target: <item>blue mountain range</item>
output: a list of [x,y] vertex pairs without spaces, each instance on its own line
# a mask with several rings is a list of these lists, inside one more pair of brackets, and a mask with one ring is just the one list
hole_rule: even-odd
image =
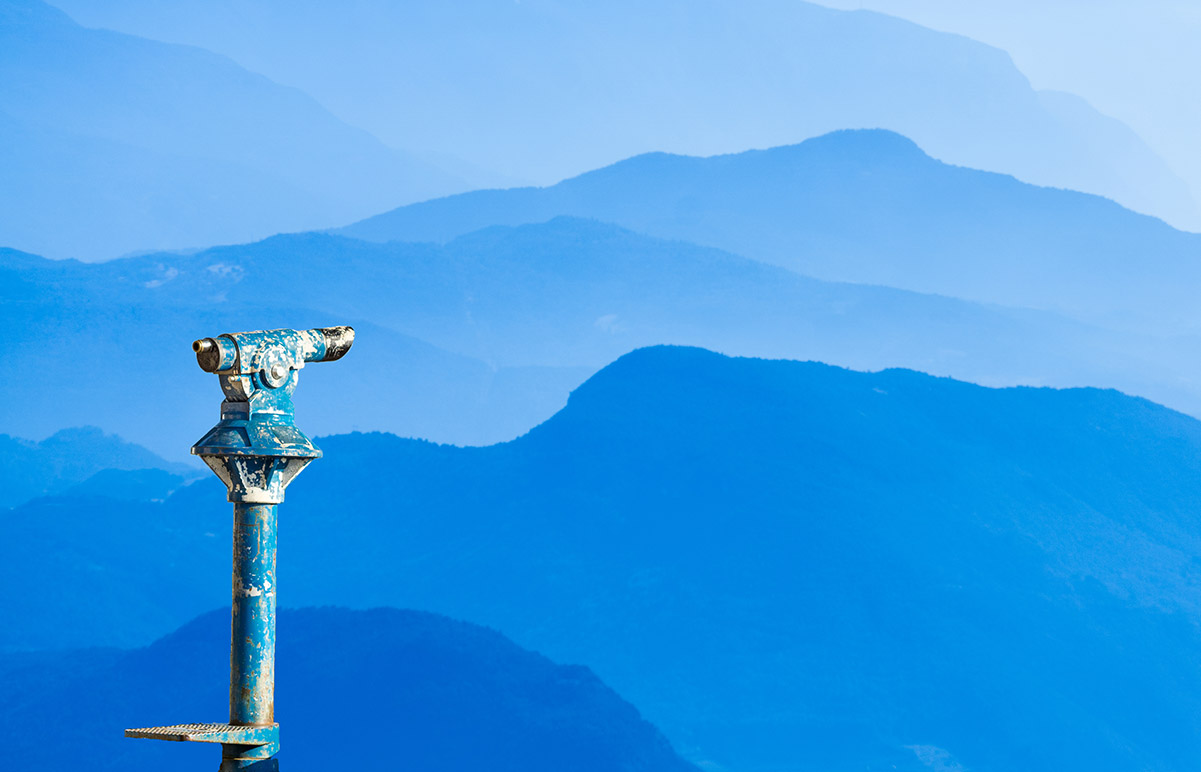
[[[660,733],[585,667],[558,665],[513,644],[495,631],[429,614],[388,609],[354,612],[342,608],[285,610],[279,618],[277,700],[282,742],[281,768],[294,772],[354,764],[366,769],[417,769],[441,772],[482,769],[518,772],[695,772],[696,768],[680,759]],[[0,720],[19,723],[22,716],[55,715],[57,722],[33,722],[23,731],[6,736],[7,766],[47,770],[212,769],[219,754],[216,746],[124,739],[121,729],[173,722],[223,721],[227,711],[229,611],[207,613],[147,647],[131,651],[97,650],[9,655],[0,661]]]
[[820,279],[882,285],[1008,306],[1049,310],[1110,327],[1151,330],[1164,334],[1196,334],[1201,324],[1191,292],[1201,281],[1201,235],[1182,232],[1096,196],[1028,185],[1008,176],[951,166],[932,159],[907,138],[885,131],[841,131],[796,145],[704,159],[657,153],[636,157],[548,187],[472,192],[404,207],[339,230],[344,235],[375,241],[446,241],[489,225],[539,222],[561,215],[596,218],[654,236],[716,247]]
[[[326,456],[293,484],[281,514],[279,578],[282,603],[415,607],[485,624],[559,661],[585,662],[644,713],[693,762],[747,770],[871,767],[944,759],[971,769],[1186,769],[1196,764],[1197,694],[1198,539],[1192,520],[1201,503],[1201,422],[1148,402],[1103,390],[991,389],[898,369],[869,375],[812,363],[727,358],[698,349],[659,347],[626,355],[578,388],[563,411],[519,440],[484,448],[458,448],[370,433],[320,438]],[[0,561],[6,648],[143,644],[223,601],[228,591],[229,518],[221,484],[206,478],[154,505],[65,496],[37,499],[12,510]]]
[[69,425],[96,424],[176,461],[214,420],[220,395],[214,380],[198,372],[188,344],[192,339],[240,329],[351,323],[360,329],[359,343],[336,374],[307,368],[299,417],[302,427],[314,433],[378,429],[445,442],[483,444],[517,437],[564,406],[569,391],[598,369],[633,348],[662,343],[696,345],[735,354],[820,360],[863,369],[903,366],[994,384],[1109,384],[1201,412],[1201,398],[1176,378],[1173,364],[1190,356],[1187,344],[1133,333],[1114,333],[1048,313],[998,307],[881,287],[820,281],[710,248],[651,238],[595,221],[561,218],[518,228],[492,228],[457,238],[448,244],[372,243],[324,234],[300,234],[185,256],[160,254],[98,264],[48,260],[0,251],[0,272],[12,302],[0,306],[0,320],[39,343],[9,352],[12,372],[49,372],[67,362],[86,378],[51,379],[31,393],[18,378],[0,381],[0,398],[20,399],[27,408],[11,416],[5,428],[18,436],[41,437]]
[[[1004,176],[942,165],[899,136],[888,132],[842,132],[791,147],[704,159],[659,155],[639,157],[548,188],[474,192],[403,208],[333,233],[294,234],[186,255],[159,253],[99,264],[47,260],[9,250],[0,252],[6,301],[0,319],[40,342],[9,353],[13,372],[47,372],[66,362],[89,377],[56,379],[32,393],[17,378],[0,381],[0,397],[20,398],[26,406],[4,428],[17,436],[39,438],[69,426],[95,424],[174,460],[212,420],[213,386],[198,375],[185,344],[191,339],[239,329],[352,323],[364,332],[344,377],[305,371],[310,407],[302,408],[302,425],[317,433],[378,429],[445,442],[483,444],[514,438],[554,413],[585,377],[630,349],[664,343],[701,346],[731,354],[818,360],[861,369],[907,367],[991,385],[1110,385],[1201,416],[1201,393],[1192,374],[1201,345],[1190,287],[1197,286],[1201,239],[1093,196],[1033,187]],[[135,389],[125,374],[131,356],[141,363]],[[940,202],[937,216],[917,202]]]

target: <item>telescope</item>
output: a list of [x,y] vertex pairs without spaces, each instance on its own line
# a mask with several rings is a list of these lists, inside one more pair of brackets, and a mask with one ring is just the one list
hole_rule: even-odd
[[308,363],[336,361],[349,352],[355,337],[351,326],[303,330],[283,329],[226,334],[194,341],[193,348],[201,370],[218,375],[224,398],[218,423],[192,447],[191,453],[200,457],[225,484],[234,510],[229,713],[229,723],[194,723],[124,730],[126,737],[222,744],[221,772],[277,772],[280,728],[274,719],[274,683],[276,596],[276,545],[278,508],[288,484],[322,451],[294,425],[293,396],[301,369]]

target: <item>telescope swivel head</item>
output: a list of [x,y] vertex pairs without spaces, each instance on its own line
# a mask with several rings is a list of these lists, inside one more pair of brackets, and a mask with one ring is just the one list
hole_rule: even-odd
[[285,486],[313,459],[321,456],[321,451],[294,424],[293,394],[297,384],[299,370],[307,363],[334,361],[344,356],[354,343],[354,330],[348,326],[303,330],[284,329],[223,334],[195,341],[192,346],[201,369],[218,375],[224,396],[220,421],[192,449],[193,454],[201,457],[227,485],[230,501],[246,503],[280,503]]
[[304,330],[283,329],[226,334],[194,341],[193,348],[201,370],[219,375],[222,389],[229,402],[258,402],[254,407],[259,411],[291,412],[291,395],[296,387],[297,373],[308,362],[334,361],[341,358],[353,346],[354,330],[348,326]]

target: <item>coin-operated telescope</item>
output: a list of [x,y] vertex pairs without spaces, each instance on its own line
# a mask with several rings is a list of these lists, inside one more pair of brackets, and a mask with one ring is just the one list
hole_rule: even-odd
[[306,330],[287,329],[226,334],[197,341],[192,345],[201,369],[218,375],[224,396],[220,421],[190,450],[207,464],[228,487],[228,500],[234,504],[232,621],[230,667],[230,715],[228,724],[186,724],[125,730],[126,737],[216,743],[223,745],[220,772],[243,770],[266,772],[278,770],[279,728],[274,719],[274,654],[275,650],[277,510],[287,486],[321,451],[294,424],[293,396],[299,373],[306,363],[334,361],[345,355],[354,341],[354,330],[347,326]]

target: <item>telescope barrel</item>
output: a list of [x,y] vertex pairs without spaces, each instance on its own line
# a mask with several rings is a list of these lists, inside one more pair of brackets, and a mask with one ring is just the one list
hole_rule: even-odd
[[[255,360],[253,352],[273,349],[290,352],[301,359],[294,361],[293,368],[298,368],[304,362],[327,362],[339,360],[348,352],[353,344],[355,335],[353,328],[348,325],[299,331],[295,330],[277,330],[229,334],[195,340],[192,346],[200,368],[207,372],[225,374],[235,370],[243,374],[250,368]],[[251,353],[241,350],[249,345]]]

